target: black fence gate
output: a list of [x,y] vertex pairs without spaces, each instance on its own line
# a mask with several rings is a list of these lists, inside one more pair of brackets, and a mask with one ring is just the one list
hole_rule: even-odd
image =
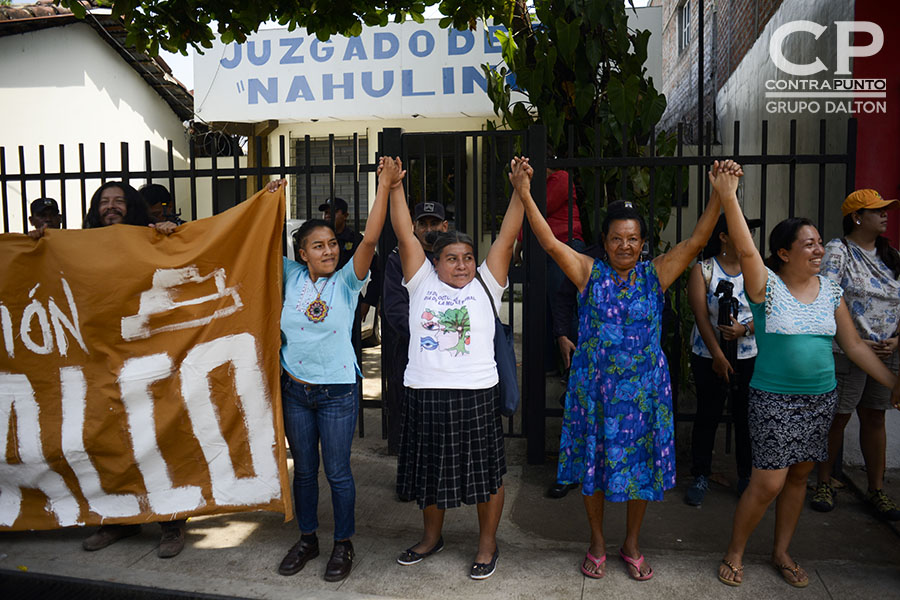
[[[496,236],[511,190],[506,174],[510,159],[519,153],[529,156],[535,171],[531,192],[539,207],[546,207],[546,168],[563,169],[582,178],[585,171],[602,182],[611,171],[620,173],[618,192],[595,184],[592,197],[579,197],[590,230],[597,233],[602,211],[609,199],[628,196],[627,176],[640,171],[648,178],[646,197],[650,222],[654,221],[663,200],[672,213],[662,238],[673,244],[685,238],[686,224],[701,213],[709,193],[705,172],[713,158],[734,158],[743,164],[758,191],[744,205],[755,199],[766,232],[779,214],[794,215],[799,208],[826,232],[826,196],[850,193],[855,184],[856,120],[850,119],[836,132],[847,139],[840,153],[827,153],[827,122],[819,121],[817,136],[806,132],[799,140],[808,145],[815,138],[812,151],[798,152],[797,121],[789,121],[787,152],[771,153],[769,123],[764,121],[759,125],[760,145],[747,155],[741,145],[741,123],[734,122],[728,149],[713,140],[711,125],[707,125],[704,145],[686,146],[678,129],[674,156],[655,156],[654,131],[640,156],[577,157],[571,142],[565,150],[548,154],[546,130],[538,124],[525,131],[499,131],[404,133],[398,129],[385,129],[377,135],[377,155],[400,156],[408,170],[405,185],[410,206],[425,200],[442,203],[453,226],[473,236],[479,259]],[[291,177],[292,198],[289,215],[310,218],[324,199],[341,194],[351,206],[350,222],[359,230],[364,226],[370,176],[377,168],[360,145],[373,143],[356,135],[346,138],[330,136],[325,140],[279,138],[267,148],[274,156],[265,161],[265,140],[251,137],[242,148],[234,137],[216,145],[209,166],[200,165],[199,146],[192,143],[184,168],[177,168],[172,142],[168,143],[165,165],[153,164],[149,141],[145,144],[143,168],[132,168],[128,144],[120,144],[118,167],[107,166],[105,144],[100,145],[99,168],[88,167],[84,145],[78,147],[78,168],[67,167],[65,146],[59,145],[55,169],[47,169],[45,147],[38,147],[38,166],[26,165],[25,148],[12,151],[0,146],[0,198],[3,233],[28,230],[27,212],[29,201],[45,195],[59,198],[64,215],[85,215],[92,190],[107,180],[121,180],[135,184],[155,182],[185,190],[174,199],[195,217],[203,199],[200,187],[208,188],[213,212],[219,212],[258,189],[265,179]],[[525,224],[523,266],[512,266],[501,317],[514,325],[517,340],[521,342],[521,410],[503,425],[508,436],[527,438],[528,463],[542,463],[546,455],[546,419],[561,417],[561,408],[547,405],[543,352],[548,342],[545,257]],[[392,331],[382,326],[382,400],[368,400],[359,408],[382,408],[382,433],[392,447],[396,446],[399,403],[388,381],[391,364]],[[684,382],[680,338],[669,355],[673,383]],[[379,261],[383,262],[397,242],[388,222],[379,247]],[[679,169],[673,190],[658,191],[658,177],[666,169]],[[675,312],[683,321],[687,314],[682,283],[673,285]],[[676,419],[691,420],[693,415],[679,411],[677,388],[674,392]],[[803,170],[807,183],[798,195],[798,170]],[[658,239],[650,239],[650,252],[656,252]],[[772,186],[775,172],[784,185]],[[569,207],[573,205],[574,186],[570,186]],[[360,419],[360,435],[365,435],[365,421]],[[758,242],[765,253],[765,235]],[[245,152],[253,158],[241,164]],[[322,153],[313,154],[317,142]]]

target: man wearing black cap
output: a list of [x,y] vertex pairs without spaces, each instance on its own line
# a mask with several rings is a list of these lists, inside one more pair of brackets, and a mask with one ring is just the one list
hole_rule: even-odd
[[323,213],[323,219],[327,221],[333,221],[335,235],[340,247],[340,254],[337,269],[340,269],[349,261],[362,239],[362,235],[347,225],[348,205],[344,199],[336,197],[321,204],[318,209]]
[[[388,256],[385,264],[383,296],[383,316],[389,327],[382,331],[383,351],[386,348],[391,358],[388,376],[387,401],[389,426],[388,441],[389,451],[397,452],[399,444],[399,428],[390,427],[390,422],[399,423],[400,408],[404,393],[402,384],[403,376],[408,359],[409,329],[408,321],[409,305],[409,298],[407,290],[402,284],[403,278],[398,248],[394,249]],[[413,231],[425,251],[427,260],[432,260],[431,244],[427,234],[434,232],[446,232],[448,228],[443,205],[433,202],[426,202],[415,205]]]
[[41,198],[31,201],[29,222],[37,231],[46,228],[57,229],[61,229],[61,214],[57,202],[51,198]]

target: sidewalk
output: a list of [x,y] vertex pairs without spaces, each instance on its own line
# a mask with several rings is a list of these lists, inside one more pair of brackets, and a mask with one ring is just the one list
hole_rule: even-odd
[[[322,477],[320,502],[322,555],[293,577],[279,577],[275,568],[298,536],[295,522],[283,523],[279,515],[268,513],[244,513],[190,519],[187,530],[187,546],[181,555],[168,561],[156,558],[159,529],[154,525],[145,526],[142,534],[95,553],[84,552],[79,545],[86,532],[78,529],[0,534],[0,569],[43,573],[200,593],[253,598],[606,598],[741,598],[783,598],[802,593],[804,598],[850,598],[897,597],[900,589],[900,539],[893,529],[870,516],[857,496],[846,488],[838,495],[838,509],[825,515],[805,509],[791,550],[811,575],[811,585],[803,592],[792,590],[768,564],[775,511],[770,510],[751,540],[745,562],[745,583],[739,588],[727,588],[716,580],[715,570],[728,539],[736,499],[732,490],[714,483],[702,508],[687,507],[681,500],[688,477],[679,478],[679,487],[649,507],[642,535],[642,549],[655,570],[655,578],[645,583],[630,581],[616,551],[624,536],[624,505],[607,505],[608,567],[604,580],[587,580],[577,570],[589,539],[580,496],[576,491],[561,500],[546,499],[542,493],[553,477],[553,467],[524,465],[524,440],[508,440],[510,471],[506,478],[506,507],[499,531],[501,553],[496,574],[485,582],[472,582],[467,575],[477,541],[477,520],[474,506],[448,511],[445,526],[446,550],[416,566],[401,567],[393,560],[400,551],[417,541],[422,517],[414,504],[399,503],[394,497],[395,459],[386,455],[379,435],[355,440],[352,461],[357,484],[357,534],[354,539],[357,556],[351,576],[339,584],[330,584],[321,579],[330,549],[330,494]],[[897,473],[891,473],[889,492],[900,498]],[[366,423],[378,423],[379,414],[371,410]],[[865,475],[855,471],[850,479]]]

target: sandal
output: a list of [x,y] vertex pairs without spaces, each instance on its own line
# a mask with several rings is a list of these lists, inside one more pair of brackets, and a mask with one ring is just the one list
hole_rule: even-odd
[[[801,588],[807,587],[809,583],[808,574],[806,578],[807,579],[799,580],[801,571],[799,563],[795,562],[793,567],[786,564],[779,564],[773,562],[773,566],[781,575],[785,582],[794,587]],[[793,577],[792,579],[788,574],[789,572]]]
[[[584,576],[595,579],[599,579],[604,577],[605,573],[603,566],[606,560],[606,554],[604,554],[599,558],[593,556],[588,550],[585,555],[585,559],[582,563],[581,570]],[[597,571],[591,571],[585,567],[586,561],[590,561],[596,567]]]
[[635,581],[645,581],[651,579],[653,576],[653,572],[652,568],[648,573],[641,575],[641,567],[645,560],[643,555],[642,555],[636,559],[627,556],[621,548],[619,551],[620,556],[629,566],[634,567],[637,572],[637,575],[632,574],[631,570],[626,567],[629,574]]
[[[720,562],[730,569],[734,577],[738,575],[743,575],[743,565],[737,567],[732,563],[726,559],[723,558]],[[718,574],[718,579],[726,585],[736,587],[741,585],[742,581],[738,581],[734,578],[730,580],[725,578],[720,574]]]

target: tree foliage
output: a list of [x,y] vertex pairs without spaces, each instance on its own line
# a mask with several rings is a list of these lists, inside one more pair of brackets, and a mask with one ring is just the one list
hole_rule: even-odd
[[[324,42],[332,35],[356,36],[360,34],[363,26],[384,26],[390,21],[401,22],[408,18],[422,23],[426,7],[440,3],[441,27],[474,28],[478,19],[495,16],[511,15],[514,0],[248,0],[102,0],[100,4],[111,7],[114,15],[122,18],[127,32],[127,42],[139,49],[155,54],[162,48],[171,52],[187,53],[189,45],[199,50],[211,47],[217,33],[223,43],[243,42],[265,22],[275,21],[292,29],[299,27],[306,28]],[[60,0],[61,4],[69,8],[79,17],[84,17],[85,7],[77,0]]]
[[[629,29],[626,4],[621,0],[536,0],[531,12],[524,0],[517,0],[508,24],[508,34],[498,34],[506,66],[498,68],[487,65],[488,91],[501,126],[521,130],[538,121],[547,127],[549,144],[561,154],[571,141],[575,156],[644,156],[651,136],[666,107],[666,99],[655,88],[645,69],[650,31]],[[605,206],[608,200],[622,197],[622,178],[625,178],[625,198],[642,205],[646,215],[649,201],[650,174],[648,168],[630,167],[626,169],[583,169],[580,174],[583,214],[589,215]],[[660,169],[657,173],[653,229],[657,240],[671,213],[671,192],[680,169]],[[652,139],[657,156],[674,154],[675,139],[661,132]],[[594,192],[599,187],[602,205],[593,207]]]

